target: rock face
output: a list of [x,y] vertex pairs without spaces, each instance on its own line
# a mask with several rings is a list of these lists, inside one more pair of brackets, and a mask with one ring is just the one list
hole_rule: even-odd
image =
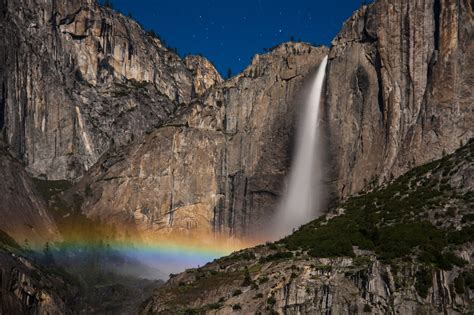
[[5,144],[0,141],[0,182],[0,197],[0,229],[12,236],[21,244],[27,239],[30,245],[38,245],[48,241],[58,240],[59,236],[56,225],[54,221],[47,211],[44,201],[34,188],[30,178],[24,170],[22,165],[10,155]]
[[[35,176],[50,179],[74,179],[82,175],[111,145],[129,143],[171,116],[178,104],[190,102],[192,95],[202,93],[203,88],[221,79],[211,65],[203,59],[191,63],[197,75],[196,79],[177,55],[166,47],[151,33],[147,33],[134,21],[110,9],[99,6],[95,0],[65,1],[33,1],[29,0],[13,1],[1,0],[0,5],[0,21],[3,37],[0,48],[0,129],[15,155],[25,163],[29,172]],[[197,92],[192,88],[197,84]],[[213,77],[207,78],[209,72]]]
[[201,99],[178,111],[175,119],[155,131],[138,143],[115,155],[106,155],[75,189],[82,193],[88,185],[95,194],[84,199],[83,210],[88,216],[125,222],[135,222],[141,230],[164,232],[218,232],[228,235],[251,234],[263,227],[274,211],[284,178],[288,171],[297,109],[301,102],[297,97],[303,89],[304,82],[317,67],[327,52],[327,48],[317,48],[301,43],[281,44],[270,53],[256,56],[251,65],[241,74],[208,90]]
[[[473,174],[474,140],[469,145],[442,159],[415,169],[384,187],[351,198],[335,207],[324,217],[310,223],[281,241],[238,252],[216,260],[201,268],[188,270],[172,277],[163,287],[159,288],[144,306],[142,313],[173,314],[188,313],[211,314],[233,314],[237,311],[244,314],[466,314],[474,309],[474,291],[473,248],[474,187]],[[424,227],[417,231],[417,225]]]
[[474,70],[474,9],[472,1],[424,0],[395,2],[386,0],[380,0],[359,10],[344,24],[330,51],[326,85],[325,118],[333,165],[336,194],[343,198],[359,191],[370,183],[380,183],[400,175],[413,167],[452,152],[473,136]]
[[36,314],[40,315],[53,314],[72,314],[73,299],[77,293],[77,288],[72,287],[71,283],[61,277],[45,272],[43,268],[37,265],[32,261],[20,255],[15,254],[5,249],[0,244],[0,314]]
[[199,96],[203,95],[206,91],[214,85],[218,83],[222,83],[223,79],[212,64],[211,62],[201,56],[190,55],[183,60],[187,67],[192,73],[194,77],[193,85],[195,93]]

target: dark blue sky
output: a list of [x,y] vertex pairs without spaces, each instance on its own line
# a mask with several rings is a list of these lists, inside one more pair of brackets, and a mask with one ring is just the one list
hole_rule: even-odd
[[315,0],[207,0],[198,1],[187,0],[112,0],[114,8],[125,14],[131,13],[134,19],[140,22],[147,30],[152,29],[164,39],[169,46],[177,48],[180,55],[201,53],[215,64],[218,69],[224,76],[227,72],[227,68],[231,68],[234,74],[243,70],[250,62],[253,55],[282,42],[288,41],[292,35],[296,41],[300,39],[307,42],[329,45],[331,40],[337,33],[346,19],[361,5],[362,1],[354,0],[321,1]]

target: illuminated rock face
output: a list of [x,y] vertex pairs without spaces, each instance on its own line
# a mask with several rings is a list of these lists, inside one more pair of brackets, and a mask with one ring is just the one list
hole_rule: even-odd
[[321,112],[329,163],[327,178],[335,196],[345,198],[372,183],[380,183],[413,167],[452,151],[472,136],[473,71],[472,38],[472,1],[378,1],[357,11],[345,24],[330,50],[301,43],[282,44],[268,54],[258,55],[244,72],[224,83],[210,62],[201,57],[191,56],[183,60],[133,21],[92,1],[22,1],[2,1],[0,21],[5,37],[0,46],[0,128],[14,155],[22,161],[31,175],[49,179],[77,179],[87,173],[75,191],[83,194],[88,184],[94,193],[86,198],[81,210],[91,216],[136,223],[143,230],[176,231],[202,230],[232,235],[252,234],[262,228],[273,215],[291,162],[296,114],[305,97],[303,88],[325,54],[329,55]]
[[[134,21],[109,9],[101,7],[94,1],[21,1],[2,1],[0,20],[3,35],[0,50],[0,127],[15,155],[25,163],[28,171],[35,176],[50,179],[74,179],[82,175],[105,152],[112,146],[129,143],[160,124],[171,115],[179,104],[189,103],[193,95],[197,95],[213,83],[221,80],[213,66],[202,58],[197,64],[200,78],[195,78],[184,62],[172,51],[167,48],[155,37],[147,33]],[[193,91],[196,84],[199,91]]]
[[134,222],[139,230],[156,232],[167,235],[176,232],[186,235],[190,233],[209,234],[217,233],[228,236],[253,235],[267,225],[276,210],[282,184],[289,168],[296,114],[304,98],[298,98],[306,79],[315,71],[328,50],[322,47],[318,48],[302,43],[280,45],[270,53],[256,56],[250,66],[241,74],[208,90],[200,100],[178,110],[176,117],[137,143],[107,155],[94,167],[77,186],[75,191],[81,193],[88,184],[94,193],[90,196],[85,196],[83,210],[88,216],[122,222]]
[[371,183],[377,184],[398,176],[412,168],[452,152],[473,136],[474,117],[473,113],[474,49],[474,10],[472,1],[448,1],[444,0],[414,1],[390,1],[380,0],[371,5],[363,7],[347,20],[338,36],[334,40],[329,56],[325,112],[327,140],[331,150],[335,182],[335,195],[346,198]]

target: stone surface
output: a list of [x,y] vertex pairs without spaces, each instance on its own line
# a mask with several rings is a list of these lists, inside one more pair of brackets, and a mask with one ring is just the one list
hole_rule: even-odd
[[338,36],[333,41],[327,73],[325,103],[324,108],[328,142],[332,164],[335,195],[344,198],[359,191],[370,183],[381,183],[399,175],[416,166],[450,153],[473,137],[474,116],[473,111],[474,96],[473,92],[474,76],[474,12],[472,1],[425,0],[409,1],[396,1],[380,0],[368,6],[364,6],[347,20]]
[[[95,0],[65,1],[11,1],[1,0],[0,5],[0,26],[4,35],[0,47],[0,129],[15,155],[25,163],[29,172],[35,176],[50,179],[74,179],[80,176],[92,165],[114,144],[129,143],[171,116],[178,104],[188,103],[194,94],[193,85],[197,83],[200,94],[205,86],[220,79],[212,66],[201,57],[197,71],[200,78],[195,77],[180,58],[151,33],[147,33],[134,21],[110,9],[99,6]],[[207,73],[212,73],[212,78],[206,79]]]
[[189,55],[183,60],[189,70],[192,72],[194,78],[193,85],[196,96],[202,96],[207,90],[213,86],[218,83],[222,83],[223,79],[217,71],[214,66],[210,61],[205,58],[201,56]]
[[[423,298],[418,295],[415,288],[415,276],[418,266],[408,264],[400,266],[401,272],[394,272],[391,267],[372,257],[367,264],[359,265],[356,259],[350,258],[318,259],[303,257],[262,264],[258,264],[258,258],[272,253],[262,249],[255,249],[257,259],[224,264],[216,262],[196,270],[188,270],[170,279],[165,286],[155,291],[154,295],[144,307],[141,314],[152,312],[156,314],[177,314],[185,310],[219,315],[240,313],[245,314],[322,314],[461,314],[472,311],[472,290],[465,295],[454,293],[453,281],[463,270],[439,271],[432,274],[432,284],[427,298]],[[251,281],[257,283],[258,287],[242,285],[247,268],[250,272]],[[394,278],[404,284],[402,288],[395,288]],[[469,256],[472,252],[472,247],[465,252]],[[240,310],[234,310],[235,305],[240,305]]]
[[[404,186],[398,181],[393,181],[383,188],[386,193],[398,195],[395,199],[408,198],[411,193],[421,197],[426,186],[441,194],[423,197],[426,203],[414,211],[403,207],[412,205],[399,203],[390,195],[385,199],[381,199],[382,191],[364,193],[334,207],[326,216],[301,228],[295,235],[276,243],[262,245],[217,259],[200,268],[187,270],[171,277],[165,285],[157,290],[143,308],[142,314],[163,314],[184,312],[206,314],[302,314],[464,314],[474,310],[473,261],[472,228],[474,211],[473,204],[474,140],[469,145],[439,161],[414,169],[405,179],[409,186]],[[377,246],[373,251],[352,246],[352,255],[323,254],[319,251],[313,252],[311,236],[332,235],[328,229],[342,226],[376,235],[369,239],[383,238],[385,232],[396,227],[402,238],[409,239],[399,247],[388,245],[390,257],[384,256]],[[431,227],[446,236],[446,243],[436,243],[431,240],[422,240],[407,253],[397,256],[397,250],[421,236],[410,236],[403,228],[416,222],[426,224],[432,223]],[[367,214],[368,220],[374,220],[375,230],[370,232],[363,226],[356,227],[349,225],[348,212],[362,213],[361,209],[373,208],[374,195],[376,204],[390,200],[392,207],[385,206]],[[450,250],[461,262],[441,263],[425,256],[431,250],[429,246],[438,246],[437,255],[446,255]],[[332,245],[331,249],[342,246],[337,242],[344,242],[344,236],[325,240]],[[302,247],[290,245],[292,237],[304,242]],[[462,238],[453,238],[460,230],[467,234]],[[354,206],[356,200],[361,201],[357,210]],[[393,205],[403,205],[395,210]],[[335,233],[345,233],[336,229]],[[399,214],[393,217],[394,210]],[[392,219],[385,221],[390,214]]]
[[30,245],[40,245],[47,241],[55,241],[60,239],[58,231],[55,222],[48,212],[44,201],[35,189],[31,180],[19,162],[11,156],[5,144],[0,141],[0,214],[0,229],[12,236],[19,244],[23,244],[26,238]]
[[134,222],[142,230],[170,233],[174,231],[208,233],[219,232],[225,235],[251,235],[265,226],[275,209],[283,182],[289,168],[297,110],[302,103],[300,98],[306,81],[316,69],[327,51],[323,46],[318,48],[302,43],[281,44],[270,53],[256,56],[250,66],[241,74],[208,90],[202,98],[179,110],[176,114],[176,118],[155,131],[138,143],[104,157],[75,188],[75,192],[83,192],[88,184],[93,192],[93,196],[85,197],[83,211],[89,216],[111,221]]
[[78,291],[74,286],[65,279],[53,274],[46,272],[43,267],[38,265],[29,259],[4,249],[0,243],[0,314],[36,314],[40,315],[55,314],[71,314],[74,304],[73,300]]

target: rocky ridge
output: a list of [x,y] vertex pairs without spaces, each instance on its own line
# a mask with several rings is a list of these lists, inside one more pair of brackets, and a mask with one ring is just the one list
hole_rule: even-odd
[[[138,23],[108,8],[102,7],[94,0],[66,1],[11,1],[1,0],[0,24],[5,37],[0,46],[0,129],[15,155],[24,162],[28,170],[33,176],[53,180],[78,178],[91,166],[113,145],[129,143],[168,119],[180,104],[189,103],[192,97],[201,93],[201,83],[208,87],[213,82],[203,78],[205,73],[212,73],[215,81],[220,79],[212,65],[201,58],[199,78],[195,78],[177,54],[166,47],[154,33],[144,31]],[[199,84],[197,92],[193,84]]]

